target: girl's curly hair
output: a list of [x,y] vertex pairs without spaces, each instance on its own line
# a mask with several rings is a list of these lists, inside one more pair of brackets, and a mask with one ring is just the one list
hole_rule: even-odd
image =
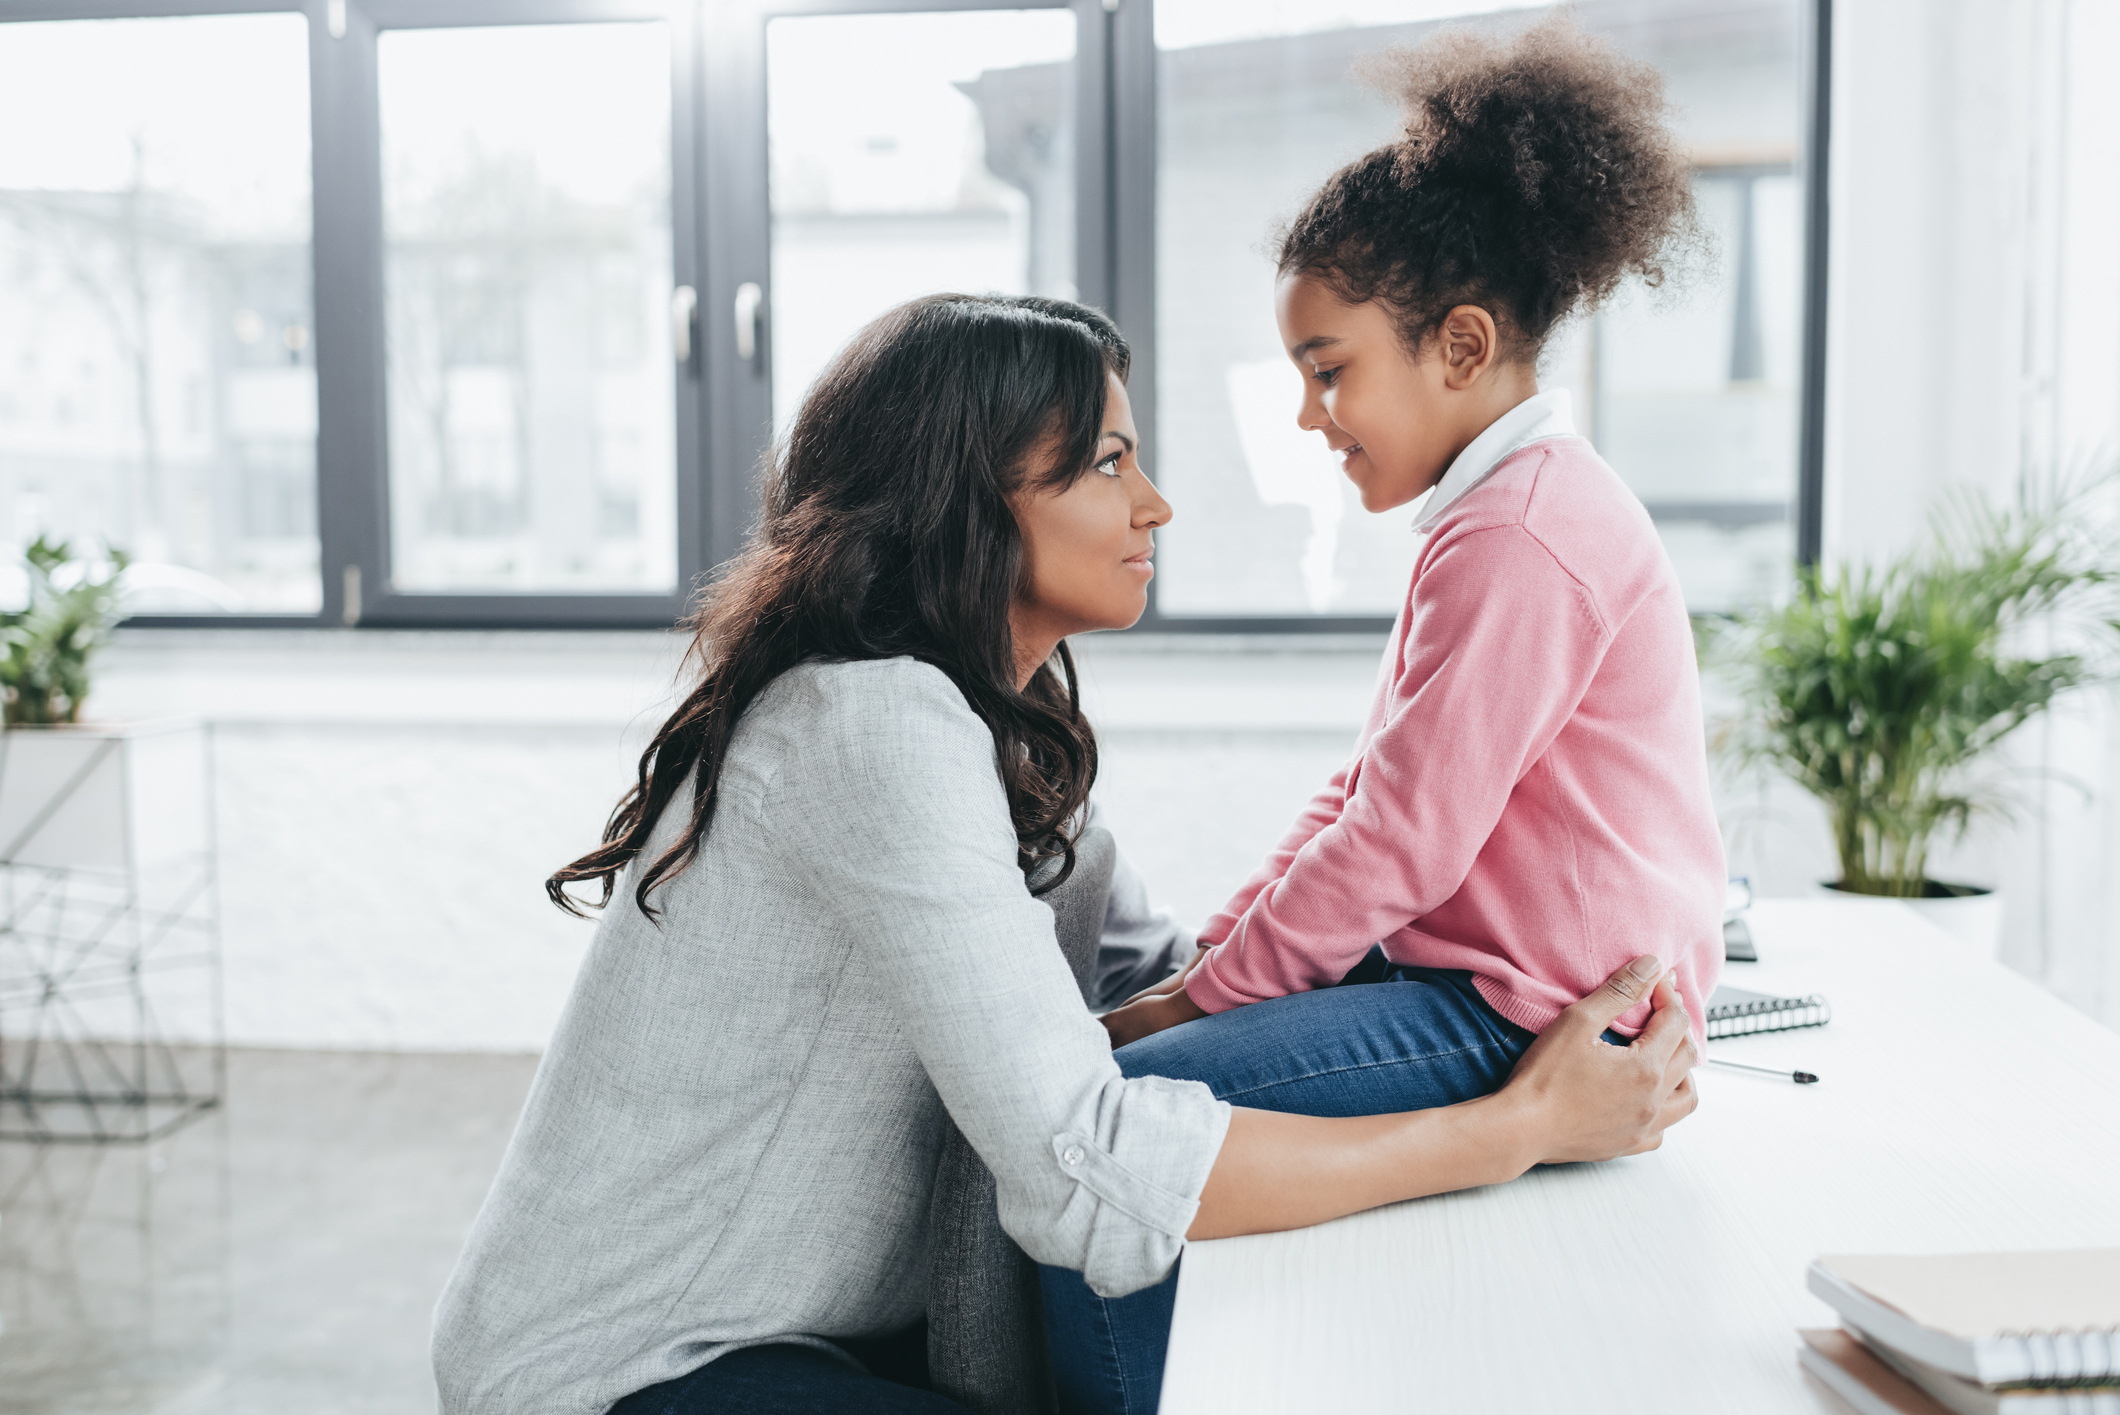
[[1495,318],[1511,361],[1533,361],[1553,328],[1570,314],[1596,308],[1631,274],[1659,287],[1704,249],[1686,159],[1666,120],[1670,111],[1661,74],[1557,15],[1507,37],[1449,28],[1411,49],[1395,49],[1365,65],[1365,76],[1398,95],[1407,113],[1402,137],[1335,172],[1279,236],[1278,272],[1318,277],[1350,304],[1379,300],[1393,311],[1408,347],[1418,351],[1455,305],[1479,304]]

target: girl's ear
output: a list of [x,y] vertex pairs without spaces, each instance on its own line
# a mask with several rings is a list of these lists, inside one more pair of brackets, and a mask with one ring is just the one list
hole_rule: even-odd
[[1444,384],[1457,392],[1467,389],[1498,360],[1498,331],[1492,316],[1486,309],[1476,305],[1458,305],[1447,313],[1436,335],[1444,362]]

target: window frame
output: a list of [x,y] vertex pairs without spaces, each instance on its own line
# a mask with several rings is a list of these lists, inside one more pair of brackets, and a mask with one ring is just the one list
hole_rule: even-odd
[[[739,359],[731,310],[745,282],[771,291],[765,138],[764,27],[776,16],[1034,8],[1076,12],[1077,284],[1084,301],[1108,310],[1134,343],[1132,394],[1146,463],[1153,468],[1157,415],[1155,223],[1157,132],[1154,0],[0,0],[0,23],[296,12],[309,19],[315,348],[319,400],[316,472],[321,608],[316,614],[136,614],[127,627],[639,628],[667,626],[683,618],[706,571],[736,553],[755,518],[755,471],[770,434],[770,320],[761,315],[754,357]],[[651,20],[668,23],[671,35],[673,284],[698,291],[691,359],[676,379],[677,585],[670,594],[400,592],[389,587],[380,155],[376,41],[384,30]],[[1802,194],[1801,358],[1794,513],[1799,566],[1816,566],[1821,546],[1825,433],[1828,197],[1832,0],[1802,0],[1800,189]],[[1390,627],[1389,615],[1164,616],[1152,581],[1147,612],[1133,632],[1240,635],[1376,633]]]

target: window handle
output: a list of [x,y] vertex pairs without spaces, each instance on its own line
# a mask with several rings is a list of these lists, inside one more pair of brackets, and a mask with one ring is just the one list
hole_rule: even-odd
[[692,357],[693,333],[696,320],[697,292],[691,285],[679,285],[673,290],[670,303],[671,336],[674,361],[680,365],[689,365]]
[[736,353],[743,362],[752,363],[757,360],[760,317],[764,297],[762,288],[757,282],[745,281],[737,287],[734,298],[733,311]]

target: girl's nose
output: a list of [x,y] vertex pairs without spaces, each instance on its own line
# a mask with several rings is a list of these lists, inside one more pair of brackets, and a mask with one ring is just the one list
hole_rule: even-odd
[[1323,432],[1332,425],[1332,420],[1323,408],[1322,399],[1310,380],[1305,379],[1306,386],[1303,400],[1298,410],[1297,421],[1299,428],[1305,431]]

